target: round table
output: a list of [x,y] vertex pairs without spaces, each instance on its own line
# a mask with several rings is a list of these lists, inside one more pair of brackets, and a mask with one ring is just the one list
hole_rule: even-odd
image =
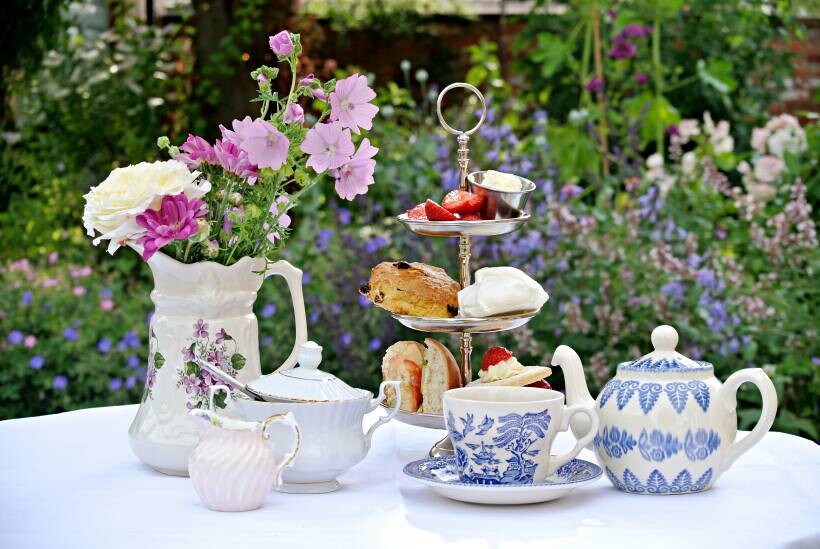
[[[618,547],[820,547],[820,448],[810,441],[781,433],[770,433],[721,477],[710,492],[678,496],[639,496],[619,493],[605,478],[555,501],[529,506],[483,506],[447,500],[402,475],[403,464],[423,457],[443,433],[393,422],[377,431],[367,459],[339,478],[344,488],[331,494],[294,495],[271,492],[264,507],[247,513],[217,513],[202,506],[189,479],[162,475],[141,464],[130,451],[126,432],[137,406],[121,406],[0,422],[0,548],[112,548],[211,547],[230,548],[353,547],[357,548],[432,547]],[[574,439],[563,432],[555,442],[555,451],[569,450]],[[579,457],[594,461],[592,453],[586,450]]]

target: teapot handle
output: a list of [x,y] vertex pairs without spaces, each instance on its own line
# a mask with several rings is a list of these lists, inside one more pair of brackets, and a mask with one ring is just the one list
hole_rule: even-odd
[[386,397],[384,389],[388,386],[393,386],[396,397],[394,405],[388,414],[381,417],[368,430],[365,435],[365,443],[367,448],[370,448],[372,436],[377,428],[391,420],[399,411],[401,403],[400,381],[385,381],[380,384],[379,392],[378,396],[370,401],[368,411],[374,410],[377,406],[383,402]]
[[264,274],[265,279],[275,274],[283,277],[287,283],[291,295],[295,326],[295,340],[291,353],[284,362],[278,369],[286,370],[291,368],[297,363],[297,355],[299,346],[307,341],[307,333],[305,309],[302,286],[303,272],[286,261],[280,260],[268,266]]
[[294,437],[294,444],[291,450],[285,454],[283,461],[277,467],[274,476],[274,487],[277,488],[282,485],[282,474],[285,468],[291,465],[296,457],[299,451],[301,443],[301,433],[298,425],[292,412],[275,414],[267,418],[262,424],[262,436],[266,441],[270,439],[270,434],[268,430],[273,423],[278,422],[282,423],[287,426],[293,431]]
[[728,449],[721,465],[721,472],[727,470],[735,461],[741,455],[757,443],[770,429],[774,421],[777,409],[777,395],[773,383],[761,368],[752,368],[738,371],[731,375],[722,386],[719,393],[724,409],[728,411],[733,411],[737,408],[736,393],[742,383],[749,382],[753,383],[761,393],[762,401],[762,408],[761,415],[753,430],[739,440],[732,442]]

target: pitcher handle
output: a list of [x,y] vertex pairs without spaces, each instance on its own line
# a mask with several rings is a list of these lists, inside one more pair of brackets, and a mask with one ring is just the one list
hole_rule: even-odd
[[558,468],[567,463],[578,455],[583,448],[593,440],[598,430],[599,422],[599,418],[594,408],[594,404],[576,404],[565,408],[560,428],[560,431],[565,431],[569,428],[571,418],[575,415],[580,413],[586,415],[590,421],[590,430],[583,436],[577,440],[573,449],[566,453],[556,456],[550,458],[548,471],[546,477],[552,476]]
[[377,428],[391,420],[399,411],[401,403],[400,381],[393,381],[385,381],[380,384],[379,393],[376,398],[371,399],[369,406],[368,411],[372,411],[384,401],[386,397],[385,390],[386,386],[393,386],[395,394],[395,404],[390,410],[388,414],[381,417],[369,428],[365,435],[365,439],[366,449],[370,449],[372,436]]
[[762,368],[752,368],[738,371],[732,374],[722,386],[719,393],[724,409],[732,412],[737,408],[736,394],[740,386],[746,382],[751,382],[757,387],[761,394],[762,400],[762,409],[760,417],[753,430],[739,440],[733,441],[729,447],[721,464],[721,473],[728,469],[738,457],[755,445],[770,429],[773,424],[777,409],[777,394],[773,384]]
[[262,436],[266,441],[270,439],[270,434],[268,430],[273,423],[278,422],[282,423],[291,428],[294,435],[294,444],[291,450],[285,454],[283,461],[277,467],[274,476],[274,488],[279,488],[282,484],[282,476],[284,469],[290,466],[296,457],[299,451],[301,443],[301,433],[298,425],[292,412],[273,414],[265,420],[262,425]]
[[290,354],[281,366],[277,370],[281,369],[286,370],[291,368],[296,364],[298,351],[299,346],[307,341],[307,331],[305,309],[302,285],[303,272],[283,259],[267,266],[265,273],[265,278],[275,275],[283,277],[287,284],[291,295],[295,326],[295,338],[294,345]]

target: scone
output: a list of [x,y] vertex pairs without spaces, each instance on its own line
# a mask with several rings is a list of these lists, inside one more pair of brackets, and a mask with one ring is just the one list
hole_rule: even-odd
[[[400,409],[406,411],[417,412],[422,402],[422,366],[425,349],[423,345],[414,341],[401,341],[389,346],[382,361],[382,373],[384,381],[400,381],[400,388],[401,398]],[[386,387],[385,392],[385,403],[389,408],[395,405],[395,393],[392,387]]]
[[421,387],[423,399],[420,412],[430,414],[443,414],[443,395],[445,391],[461,386],[461,377],[456,360],[450,351],[438,341],[426,337],[425,342],[427,348],[424,353],[424,362],[422,370],[422,382]]
[[396,314],[433,318],[444,318],[455,317],[458,313],[458,298],[459,284],[451,278],[443,269],[416,262],[410,263],[404,261],[380,263],[372,269],[369,283],[359,289],[360,293],[378,306]]

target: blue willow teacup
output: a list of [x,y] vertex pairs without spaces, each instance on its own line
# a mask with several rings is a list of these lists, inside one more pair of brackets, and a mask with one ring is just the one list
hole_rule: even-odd
[[[593,404],[565,406],[563,394],[557,391],[526,387],[467,387],[450,390],[444,393],[443,404],[448,433],[455,450],[457,467],[462,482],[477,484],[530,484],[542,482],[558,468],[577,456],[583,447],[591,442],[597,429],[599,420]],[[579,413],[588,416],[592,427],[586,435],[577,441],[574,449],[562,455],[550,456],[550,449],[556,432],[568,430],[570,418]]]

